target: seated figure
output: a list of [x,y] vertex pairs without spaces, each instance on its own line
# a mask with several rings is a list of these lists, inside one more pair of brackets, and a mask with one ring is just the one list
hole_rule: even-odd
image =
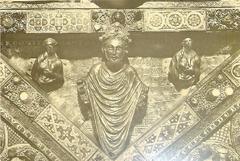
[[116,158],[126,147],[129,141],[129,136],[131,133],[132,129],[136,124],[141,122],[146,112],[148,88],[145,84],[143,84],[134,68],[130,65],[127,56],[127,46],[130,40],[128,37],[128,33],[122,25],[118,22],[111,25],[104,35],[100,39],[102,42],[102,50],[103,58],[101,62],[92,66],[85,80],[78,80],[78,95],[80,108],[82,113],[86,120],[88,119],[92,119],[94,129],[94,133],[102,149],[112,158]]
[[52,39],[53,38],[48,38],[44,41],[43,45],[45,46],[46,50],[45,52],[38,57],[35,61],[31,72],[32,78],[34,81],[38,83],[41,88],[47,92],[49,92],[55,90],[59,88],[63,85],[64,81],[63,74],[63,67],[62,62],[59,58],[56,53],[56,47],[57,43],[56,40]]
[[198,56],[196,52],[192,49],[192,40],[189,38],[187,38],[182,41],[183,48],[174,55],[171,61],[169,69],[168,78],[170,82],[174,84],[175,88],[179,91],[179,90],[188,88],[194,85],[199,81],[200,73],[200,63],[201,61],[200,56]]

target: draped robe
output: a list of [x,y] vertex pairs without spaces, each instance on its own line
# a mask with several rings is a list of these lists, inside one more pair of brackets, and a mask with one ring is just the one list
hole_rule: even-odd
[[38,83],[41,88],[48,92],[59,88],[63,85],[64,81],[63,74],[63,66],[61,61],[55,53],[55,55],[56,59],[52,60],[51,61],[48,57],[48,55],[46,51],[45,53],[41,54],[35,61],[31,72],[32,78],[36,83]]
[[130,65],[126,65],[119,71],[114,73],[109,70],[103,62],[93,66],[88,75],[85,81],[85,88],[88,99],[91,107],[91,111],[93,119],[93,122],[99,143],[104,151],[111,157],[114,158],[119,155],[126,146],[132,121],[133,121],[134,115],[137,109],[146,108],[146,104],[148,89],[148,87],[143,84],[139,78],[136,71]]
[[176,89],[179,90],[188,88],[193,85],[194,85],[199,81],[200,73],[200,64],[201,60],[200,58],[194,50],[191,50],[189,56],[187,57],[183,49],[182,49],[174,55],[170,63],[168,77],[169,81],[173,83]]

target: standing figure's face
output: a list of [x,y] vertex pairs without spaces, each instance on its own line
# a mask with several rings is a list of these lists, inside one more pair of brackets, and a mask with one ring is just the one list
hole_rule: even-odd
[[106,43],[105,41],[105,44],[103,48],[103,51],[105,55],[106,61],[107,64],[110,65],[119,65],[123,63],[124,58],[127,51],[126,52],[126,47],[123,41],[124,40],[118,39],[109,39],[109,41],[108,39]]
[[192,46],[192,42],[191,38],[187,38],[183,40],[183,46],[187,48],[191,48]]
[[52,54],[56,53],[56,46],[53,44],[46,44],[46,50],[48,54]]

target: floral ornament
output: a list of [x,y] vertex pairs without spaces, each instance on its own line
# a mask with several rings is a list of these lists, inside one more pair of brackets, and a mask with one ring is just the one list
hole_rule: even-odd
[[106,29],[105,34],[104,34],[98,39],[103,42],[104,42],[109,39],[112,38],[122,39],[127,44],[131,42],[132,40],[127,36],[129,36],[129,32],[128,32],[127,28],[126,28],[118,22],[116,22],[112,24]]
[[26,13],[19,13],[21,12],[15,13],[4,13],[4,12],[0,14],[1,15],[0,28],[0,32],[24,32],[26,29]]
[[240,30],[240,10],[238,9],[216,9],[218,10],[209,11],[208,14],[208,29],[213,30]]
[[59,139],[63,140],[68,139],[71,143],[74,139],[75,138],[71,135],[72,129],[71,127],[68,127],[64,129],[61,125],[58,129],[57,127],[57,129],[60,133]]

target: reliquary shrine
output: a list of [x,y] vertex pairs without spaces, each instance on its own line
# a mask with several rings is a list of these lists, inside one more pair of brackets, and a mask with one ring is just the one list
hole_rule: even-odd
[[1,101],[0,106],[0,161],[138,161],[240,161],[240,1],[225,1],[130,1],[89,1],[85,0],[73,1],[20,1],[5,1],[0,3],[0,15],[1,47],[0,70]]

